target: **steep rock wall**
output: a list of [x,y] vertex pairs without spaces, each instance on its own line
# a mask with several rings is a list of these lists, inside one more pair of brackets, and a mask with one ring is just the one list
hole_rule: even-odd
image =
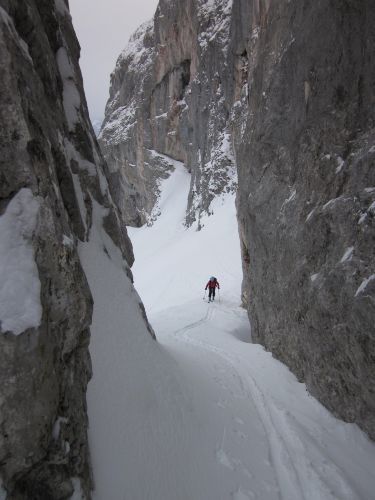
[[159,194],[158,185],[159,180],[169,175],[171,168],[167,157],[184,162],[192,177],[187,213],[187,224],[195,223],[200,227],[199,221],[201,212],[209,212],[210,204],[214,197],[226,191],[235,189],[236,179],[232,148],[229,138],[229,122],[231,105],[235,91],[235,83],[231,79],[232,55],[228,50],[228,44],[232,1],[222,0],[215,2],[189,0],[185,2],[160,1],[153,21],[142,26],[132,37],[128,46],[120,56],[111,79],[110,98],[107,105],[105,119],[99,138],[104,155],[108,162],[116,189],[115,199],[127,224],[136,226],[152,221],[152,210]]
[[[374,254],[374,201],[375,197],[373,80],[375,68],[374,43],[374,5],[368,0],[342,2],[282,0],[205,0],[172,1],[160,0],[153,22],[141,29],[119,59],[111,81],[110,98],[100,141],[120,189],[116,201],[129,224],[138,225],[149,221],[158,193],[158,179],[168,174],[168,168],[160,163],[160,153],[182,160],[193,175],[187,209],[187,222],[198,224],[201,211],[209,211],[212,198],[235,185],[233,147],[238,170],[239,184],[237,202],[244,275],[243,300],[249,312],[255,342],[261,342],[306,382],[311,392],[339,417],[358,423],[374,438],[375,385],[374,304],[375,271]],[[129,189],[134,190],[131,210],[121,206]]]
[[[375,75],[375,8],[371,1],[343,2],[274,1],[254,3],[246,18],[253,31],[237,41],[248,53],[248,103],[240,102],[241,116],[237,115],[233,128],[239,179],[238,212],[243,258],[244,279],[243,290],[251,321],[253,340],[262,343],[306,382],[311,392],[339,417],[356,422],[375,439],[375,329],[375,227],[375,144],[373,83]],[[236,2],[240,12],[244,3]]]
[[77,251],[78,242],[87,240],[91,227],[94,201],[106,209],[103,227],[131,266],[133,259],[132,248],[109,193],[106,177],[106,168],[89,121],[78,60],[80,49],[73,30],[67,3],[63,0],[0,0],[0,70],[2,77],[0,97],[0,265],[2,277],[0,287],[0,496],[9,499],[66,499],[76,492],[77,498],[90,498],[92,483],[87,435],[86,387],[91,375],[91,363],[88,349],[93,302]]

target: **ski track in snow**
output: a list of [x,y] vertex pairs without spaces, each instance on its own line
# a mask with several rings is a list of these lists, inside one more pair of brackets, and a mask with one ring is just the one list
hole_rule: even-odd
[[[195,307],[201,311],[201,316],[194,322],[188,321],[189,312],[182,306],[169,312],[175,317],[186,317],[185,326],[175,329],[168,327],[168,310],[154,317],[157,333],[164,327],[161,342],[179,362],[188,355],[187,365],[190,370],[196,372],[201,362],[215,384],[211,389],[211,395],[216,395],[218,408],[225,412],[223,422],[211,422],[211,436],[206,432],[207,441],[202,446],[212,447],[216,441],[215,457],[218,465],[231,472],[242,495],[247,494],[247,498],[294,500],[318,500],[323,499],[351,500],[372,498],[371,456],[375,453],[373,445],[355,426],[338,421],[305,391],[303,384],[298,383],[290,372],[261,348],[217,333],[223,323],[222,316],[231,316],[232,305],[218,304],[201,305],[196,302]],[[287,397],[278,395],[273,378],[286,386]],[[233,486],[223,496],[217,497],[215,492],[209,498],[235,498]],[[257,446],[255,454],[252,449],[255,440],[260,438],[264,448]],[[353,451],[354,435],[361,436],[361,441]],[[247,445],[245,453],[238,447],[238,438]],[[238,311],[232,310],[233,325],[239,320]],[[276,373],[266,374],[258,368],[267,369],[268,364]],[[335,448],[330,448],[326,443],[333,442]],[[216,420],[215,411],[212,411],[212,419]],[[251,366],[256,359],[259,366]],[[200,391],[200,387],[195,384],[194,389]],[[258,468],[254,468],[254,458],[257,463]],[[212,432],[217,424],[215,437]],[[297,392],[295,398],[288,395]],[[346,453],[348,460],[342,460]],[[253,359],[250,353],[254,348]],[[264,376],[267,383],[261,382]]]
[[[198,329],[196,333],[201,337],[201,329],[204,323],[212,320],[216,306],[211,305],[202,319],[186,326],[174,332],[175,340],[182,341],[220,356],[224,363],[229,365],[227,372],[235,373],[239,390],[249,402],[249,415],[253,412],[254,406],[264,427],[264,433],[267,437],[271,462],[277,476],[280,496],[283,500],[309,500],[325,498],[350,499],[360,498],[345,478],[345,474],[333,463],[329,463],[320,449],[312,438],[308,439],[306,445],[298,434],[298,421],[284,409],[278,408],[265,395],[257,384],[256,379],[250,372],[248,368],[242,371],[238,369],[235,365],[246,366],[247,361],[245,356],[242,360],[211,343],[197,339],[190,334],[191,330]],[[218,453],[220,463],[232,469],[232,464],[221,447]],[[316,464],[306,457],[307,445],[314,451],[311,455],[315,455]],[[334,483],[337,493],[330,489],[329,483]],[[324,471],[329,473],[325,479]]]
[[[214,216],[206,217],[203,231],[183,227],[190,178],[182,165],[176,162],[176,171],[163,183],[160,203],[161,215],[152,227],[129,228],[136,258],[133,270],[136,285],[160,344],[156,344],[143,336],[141,319],[134,320],[129,339],[122,334],[122,299],[116,305],[111,297],[114,280],[121,279],[107,258],[101,271],[97,259],[90,256],[90,246],[83,247],[89,280],[106,281],[106,293],[94,294],[94,301],[103,309],[95,314],[94,340],[92,347],[94,378],[89,387],[89,403],[92,451],[97,488],[93,500],[286,500],[372,500],[375,488],[375,445],[355,426],[336,419],[312,397],[288,369],[260,346],[250,343],[250,327],[246,313],[239,305],[242,274],[234,198],[230,195],[213,203]],[[221,286],[220,294],[212,304],[202,300],[206,283],[210,275],[217,275]],[[117,332],[111,348],[102,337],[101,331],[110,322]],[[104,386],[103,382],[115,363],[113,387]],[[117,406],[107,414],[106,409],[115,398]],[[138,298],[129,289],[126,294],[134,301]],[[122,285],[118,282],[115,294],[119,297]],[[104,427],[107,435],[98,435]],[[113,347],[117,358],[113,364]],[[147,356],[140,352],[147,347]]]
[[[238,387],[244,398],[248,399],[251,407],[250,414],[254,406],[264,427],[264,433],[267,437],[269,447],[269,451],[272,458],[272,464],[277,475],[282,498],[293,500],[305,499],[295,466],[282,436],[273,422],[272,417],[264,396],[251,375],[243,377],[235,366],[236,360],[223,350],[209,343],[192,339],[189,335],[184,335],[184,341],[192,344],[199,348],[203,348],[220,356],[230,367],[228,371],[232,370],[236,377],[238,382]],[[211,307],[209,312],[202,321],[189,325],[181,330],[183,334],[196,327],[213,316],[213,308]],[[244,381],[249,382],[246,388]],[[283,492],[288,491],[287,497]]]

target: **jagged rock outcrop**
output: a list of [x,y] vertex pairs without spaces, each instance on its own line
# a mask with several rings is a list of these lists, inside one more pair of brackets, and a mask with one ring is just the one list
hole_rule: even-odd
[[[166,173],[154,151],[183,161],[193,176],[187,210],[187,223],[199,222],[201,212],[209,211],[213,197],[234,186],[232,146],[235,152],[239,182],[237,205],[244,274],[243,299],[249,311],[254,341],[261,342],[307,383],[310,391],[338,416],[359,425],[375,438],[375,358],[374,329],[375,257],[374,253],[375,147],[373,97],[371,87],[375,74],[375,8],[370,0],[340,2],[285,0],[186,0],[160,0],[153,22],[140,29],[119,59],[111,80],[110,98],[100,140],[118,189],[116,201],[129,224],[138,225],[146,222],[157,197],[157,181]],[[129,192],[133,199],[131,208],[122,201]]]
[[184,162],[192,177],[187,214],[187,224],[196,222],[199,228],[200,213],[209,212],[211,200],[221,193],[235,189],[236,176],[229,134],[230,111],[235,91],[235,83],[231,79],[232,55],[228,50],[229,31],[231,19],[231,0],[211,2],[189,0],[185,2],[160,1],[153,21],[145,24],[133,35],[128,46],[120,56],[111,78],[110,98],[106,108],[106,115],[99,138],[100,143],[111,172],[110,184],[114,186],[114,197],[127,224],[136,226],[149,222],[159,193],[158,186],[159,180],[168,176],[171,169],[166,157]]
[[12,500],[67,499],[75,492],[78,498],[89,498],[92,485],[87,434],[86,386],[91,376],[91,365],[88,347],[93,303],[85,275],[82,269],[77,248],[79,241],[87,240],[92,222],[93,203],[97,203],[105,209],[104,228],[131,265],[133,260],[132,247],[109,194],[104,163],[89,121],[78,60],[80,49],[73,30],[67,3],[63,0],[0,0],[0,70],[2,77],[0,97],[0,267],[1,271],[0,300],[0,496]]

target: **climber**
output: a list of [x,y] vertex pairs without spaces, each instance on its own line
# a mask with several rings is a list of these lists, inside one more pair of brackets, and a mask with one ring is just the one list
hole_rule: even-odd
[[220,286],[216,278],[215,277],[211,277],[207,284],[205,288],[205,290],[209,289],[209,302],[213,301],[215,298],[215,292],[216,286],[219,290],[220,288]]

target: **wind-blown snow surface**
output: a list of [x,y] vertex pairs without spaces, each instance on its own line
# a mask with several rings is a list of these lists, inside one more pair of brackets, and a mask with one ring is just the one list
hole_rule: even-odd
[[[214,214],[204,220],[204,230],[187,229],[182,225],[190,179],[180,164],[176,163],[176,171],[163,183],[160,204],[161,216],[151,228],[130,229],[135,251],[135,284],[143,299],[160,343],[152,341],[137,311],[138,297],[124,273],[120,272],[123,262],[109,239],[100,231],[98,209],[95,218],[98,222],[91,234],[90,242],[81,246],[81,257],[95,299],[91,349],[94,376],[89,385],[90,438],[96,488],[94,495],[95,500],[277,500],[368,500],[373,498],[375,446],[357,427],[337,420],[315,400],[287,369],[260,346],[247,343],[250,333],[246,313],[239,307],[241,274],[238,236],[233,197],[217,200],[213,206]],[[210,305],[202,300],[205,283],[211,274],[217,275],[221,285],[221,300]]]

